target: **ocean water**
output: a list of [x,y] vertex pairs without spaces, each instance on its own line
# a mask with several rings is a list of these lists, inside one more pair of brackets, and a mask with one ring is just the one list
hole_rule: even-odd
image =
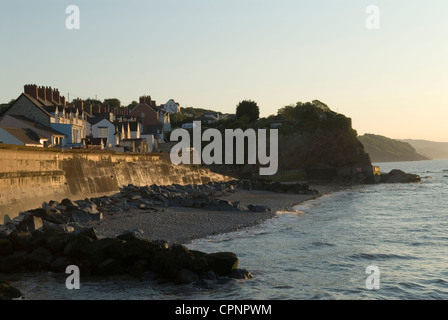
[[[241,231],[197,240],[186,246],[192,249],[208,252],[229,251],[236,253],[239,258],[241,268],[246,268],[254,275],[255,279],[232,281],[212,289],[195,288],[191,285],[179,286],[168,284],[158,284],[150,279],[139,281],[118,278],[81,280],[81,290],[66,290],[65,285],[65,275],[43,274],[28,274],[14,280],[13,284],[24,292],[28,299],[188,299],[196,300],[219,299],[295,300],[304,299],[406,299],[448,299],[448,159],[416,162],[378,163],[384,173],[396,168],[421,175],[423,181],[418,184],[385,184],[360,186],[318,198],[296,206],[294,213],[281,213],[276,217],[255,227]],[[370,266],[376,267],[376,289],[368,288],[372,274],[365,271]]]

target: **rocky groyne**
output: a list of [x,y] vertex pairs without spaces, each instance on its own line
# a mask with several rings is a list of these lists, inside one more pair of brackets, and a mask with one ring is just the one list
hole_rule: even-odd
[[196,208],[204,211],[269,212],[270,208],[256,204],[244,206],[237,202],[232,202],[218,199],[222,195],[240,190],[268,190],[274,192],[317,195],[317,191],[310,189],[308,185],[300,184],[283,185],[278,183],[233,180],[225,182],[212,182],[200,185],[178,185],[162,186],[154,185],[142,187],[131,185],[122,188],[118,194],[73,201],[67,198],[59,202],[52,200],[43,203],[40,208],[21,212],[17,217],[6,222],[5,226],[0,226],[0,273],[11,273],[37,271],[65,272],[67,267],[73,265],[79,267],[82,276],[101,276],[130,275],[140,279],[144,274],[151,273],[155,277],[180,284],[192,283],[203,288],[210,288],[233,279],[248,279],[253,277],[249,271],[238,268],[238,258],[234,253],[228,252],[207,253],[191,250],[180,244],[157,240],[146,239],[138,229],[125,231],[113,237],[100,238],[95,229],[88,225],[93,221],[101,221],[105,215],[119,215],[131,210],[139,210],[150,213],[168,207]]

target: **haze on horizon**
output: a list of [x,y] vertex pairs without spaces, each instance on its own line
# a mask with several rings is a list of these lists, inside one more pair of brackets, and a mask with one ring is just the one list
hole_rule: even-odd
[[[305,1],[301,0],[242,0],[86,1],[18,0],[0,2],[0,41],[2,48],[0,63],[0,104],[19,97],[24,84],[50,85],[71,98],[119,98],[124,106],[142,95],[149,95],[160,104],[173,98],[184,107],[191,106],[234,114],[237,103],[245,99],[255,100],[260,107],[261,116],[276,114],[278,109],[287,105],[319,99],[333,109],[353,119],[353,126],[359,134],[372,133],[398,139],[420,139],[448,142],[446,90],[448,79],[448,18],[448,2],[441,0],[418,1],[350,0],[335,4],[334,0]],[[65,12],[68,5],[77,5],[80,10],[80,30],[67,30],[65,23],[68,16]],[[369,30],[365,24],[369,16],[365,8],[375,4],[380,10],[380,30]]]

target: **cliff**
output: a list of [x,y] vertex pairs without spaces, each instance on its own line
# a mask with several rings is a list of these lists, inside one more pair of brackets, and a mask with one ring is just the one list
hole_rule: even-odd
[[409,143],[417,152],[432,159],[448,159],[448,142],[438,142],[423,140],[419,140],[407,139],[405,140],[399,140],[401,141]]
[[418,153],[409,143],[396,140],[388,138],[383,136],[371,134],[366,134],[357,138],[361,141],[370,156],[373,162],[386,162],[409,161],[413,161],[428,160],[428,158]]

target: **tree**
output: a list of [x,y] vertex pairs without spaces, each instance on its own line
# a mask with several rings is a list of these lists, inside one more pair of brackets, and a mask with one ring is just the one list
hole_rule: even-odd
[[139,104],[137,101],[133,101],[126,107],[130,110],[132,109]]
[[259,113],[259,108],[256,102],[249,100],[245,100],[241,102],[237,105],[236,111],[236,115],[237,119],[243,120],[244,119],[248,119],[245,121],[252,122],[256,121],[259,117],[260,111]]
[[104,104],[108,105],[112,108],[119,107],[121,106],[121,101],[118,99],[114,98],[104,99]]

